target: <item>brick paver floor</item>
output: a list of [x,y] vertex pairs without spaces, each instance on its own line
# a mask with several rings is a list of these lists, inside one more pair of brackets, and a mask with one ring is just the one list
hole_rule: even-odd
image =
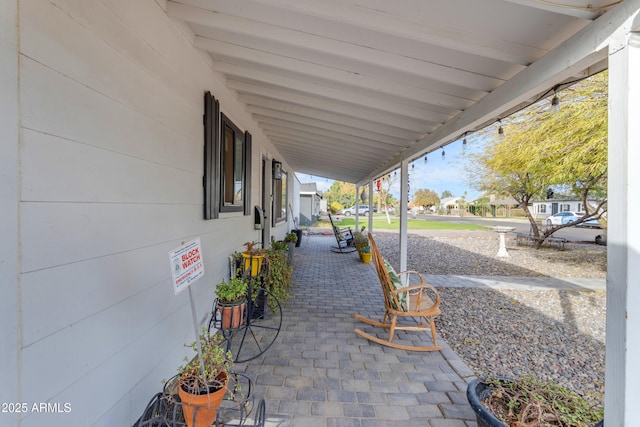
[[[235,366],[254,380],[255,396],[265,398],[268,426],[332,427],[425,426],[442,427],[475,426],[475,416],[466,399],[466,386],[474,377],[473,373],[443,341],[438,341],[445,349],[435,352],[410,352],[378,345],[354,334],[355,327],[374,333],[376,328],[366,326],[351,316],[357,313],[381,319],[384,312],[381,290],[373,264],[363,265],[356,252],[347,254],[334,253],[329,250],[335,239],[325,236],[304,236],[294,255],[294,279],[293,296],[283,309],[283,324],[280,334],[271,348],[258,358]],[[398,332],[396,339],[402,342],[416,344],[429,339],[427,335],[416,332]]]

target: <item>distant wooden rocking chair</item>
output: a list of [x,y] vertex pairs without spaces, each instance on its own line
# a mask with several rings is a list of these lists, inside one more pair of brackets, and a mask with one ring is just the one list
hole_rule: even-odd
[[[357,334],[382,345],[405,350],[416,351],[434,351],[443,349],[436,342],[436,331],[434,317],[440,314],[440,295],[433,286],[425,283],[421,274],[416,271],[409,271],[398,273],[394,271],[392,266],[385,261],[378,250],[373,236],[368,233],[372,255],[384,295],[385,314],[382,322],[372,320],[355,313],[355,318],[368,324],[389,329],[389,339],[385,340],[367,333],[359,329],[354,329]],[[428,331],[430,328],[433,345],[429,346],[413,346],[400,344],[392,342],[396,330],[411,331]],[[420,283],[404,287],[401,277],[407,276],[407,282],[413,274],[420,279]],[[413,318],[414,323],[397,323],[398,317],[406,317]],[[428,293],[432,293],[435,297],[435,302],[429,297]]]
[[333,232],[336,239],[337,245],[331,247],[331,251],[341,253],[348,253],[356,251],[357,248],[353,245],[354,237],[350,227],[340,228],[335,225],[333,220],[331,214],[329,214],[329,218],[331,223]]

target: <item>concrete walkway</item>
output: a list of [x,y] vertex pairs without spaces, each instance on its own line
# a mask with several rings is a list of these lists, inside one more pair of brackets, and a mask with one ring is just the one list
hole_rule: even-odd
[[[283,311],[283,327],[274,345],[259,358],[236,366],[236,370],[246,372],[255,382],[255,396],[266,399],[268,426],[336,427],[423,426],[443,427],[476,426],[475,417],[466,400],[466,385],[476,376],[442,339],[438,341],[445,349],[435,352],[411,352],[389,348],[371,342],[353,333],[356,327],[372,332],[377,328],[368,327],[351,317],[355,312],[380,320],[384,312],[381,290],[373,264],[362,264],[357,253],[341,254],[329,251],[335,239],[325,236],[304,236],[301,246],[295,251],[293,296]],[[448,276],[427,276],[435,286],[547,287],[584,286],[563,280],[535,278]],[[414,345],[429,339],[426,334],[398,332],[395,340]],[[590,287],[602,285],[596,282],[583,284]]]

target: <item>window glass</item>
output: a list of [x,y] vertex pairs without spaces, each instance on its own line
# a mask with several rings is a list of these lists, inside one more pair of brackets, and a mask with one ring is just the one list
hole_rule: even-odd
[[243,190],[243,183],[244,147],[244,134],[236,134],[235,140],[234,167],[234,203],[242,203],[243,197],[242,188]]
[[287,198],[287,182],[288,178],[287,173],[283,171],[282,174],[282,178],[279,180],[273,180],[274,184],[274,222],[278,222],[286,220],[287,216],[288,201]]
[[221,202],[220,211],[240,211],[244,209],[245,185],[246,152],[245,147],[245,134],[240,131],[223,113],[222,115],[221,167],[220,175],[221,177]]

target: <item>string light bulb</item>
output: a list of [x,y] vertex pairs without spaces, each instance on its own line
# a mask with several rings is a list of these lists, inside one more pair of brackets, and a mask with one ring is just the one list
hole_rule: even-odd
[[427,164],[428,160],[427,155],[425,155],[424,159],[424,163]]
[[463,151],[466,150],[467,145],[467,141],[466,136],[463,140],[462,145]]
[[501,122],[500,118],[498,121],[499,125],[498,130],[498,135],[500,138],[504,137],[504,130],[501,123]]
[[445,159],[445,151],[443,147],[442,148],[441,146],[442,150],[441,156],[444,161]]

